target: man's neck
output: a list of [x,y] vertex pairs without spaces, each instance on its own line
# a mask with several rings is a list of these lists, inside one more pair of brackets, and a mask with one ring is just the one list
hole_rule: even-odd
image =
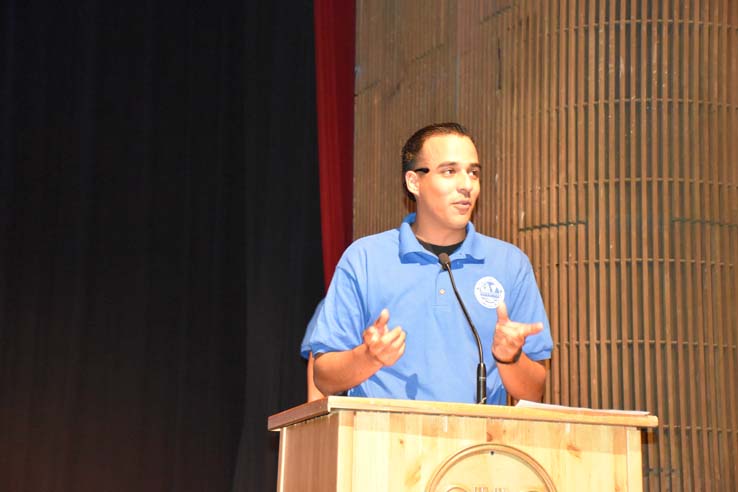
[[457,244],[464,241],[466,234],[466,228],[458,230],[434,230],[429,227],[424,227],[424,224],[416,219],[416,220],[411,226],[413,232],[418,239],[427,243],[439,246],[447,246]]
[[438,256],[442,253],[446,253],[448,255],[452,254],[461,246],[462,242],[457,243],[452,245],[442,246],[431,244],[426,242],[421,239],[416,237],[422,246],[428,251],[432,252],[434,255]]

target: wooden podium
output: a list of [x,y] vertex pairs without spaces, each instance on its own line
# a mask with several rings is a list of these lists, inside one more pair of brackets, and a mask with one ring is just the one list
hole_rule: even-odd
[[268,422],[269,430],[280,431],[278,491],[323,492],[404,491],[445,492],[642,491],[641,428],[658,426],[658,418],[645,412],[628,412],[545,406],[515,407],[330,396],[271,416]]

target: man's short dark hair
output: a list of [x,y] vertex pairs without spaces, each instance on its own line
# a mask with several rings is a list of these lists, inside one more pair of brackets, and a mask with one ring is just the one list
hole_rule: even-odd
[[447,122],[428,125],[415,132],[406,142],[402,149],[402,172],[403,188],[410,200],[415,201],[415,197],[407,188],[405,177],[406,172],[415,169],[417,157],[424,144],[429,138],[439,135],[450,135],[450,134],[468,137],[473,143],[474,139],[465,127],[455,122]]

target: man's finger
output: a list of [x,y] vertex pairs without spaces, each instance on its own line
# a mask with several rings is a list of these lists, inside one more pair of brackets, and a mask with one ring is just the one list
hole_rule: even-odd
[[365,343],[370,344],[372,344],[376,342],[379,338],[377,331],[374,326],[370,326],[364,333],[364,339]]
[[378,332],[382,333],[386,332],[386,325],[389,319],[389,312],[386,308],[381,311],[379,316],[376,320],[373,325],[378,331]]
[[401,327],[397,326],[383,336],[382,341],[388,345],[393,343],[400,338],[403,338],[405,334]]
[[521,329],[520,334],[524,337],[538,333],[543,330],[543,324],[539,322],[540,323],[521,324]]
[[387,354],[391,359],[391,364],[394,364],[401,357],[405,350],[406,345],[405,340],[406,335],[404,331],[399,327],[397,327],[387,334],[393,337],[392,341],[388,342],[387,349]]
[[502,300],[497,308],[497,311],[498,323],[506,323],[509,321],[508,312],[505,304]]

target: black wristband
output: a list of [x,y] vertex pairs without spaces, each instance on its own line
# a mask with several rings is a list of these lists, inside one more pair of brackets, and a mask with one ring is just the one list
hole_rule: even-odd
[[522,354],[522,346],[516,353],[510,361],[505,361],[498,359],[494,353],[494,351],[491,351],[494,359],[498,364],[507,365],[515,364],[520,358]]

